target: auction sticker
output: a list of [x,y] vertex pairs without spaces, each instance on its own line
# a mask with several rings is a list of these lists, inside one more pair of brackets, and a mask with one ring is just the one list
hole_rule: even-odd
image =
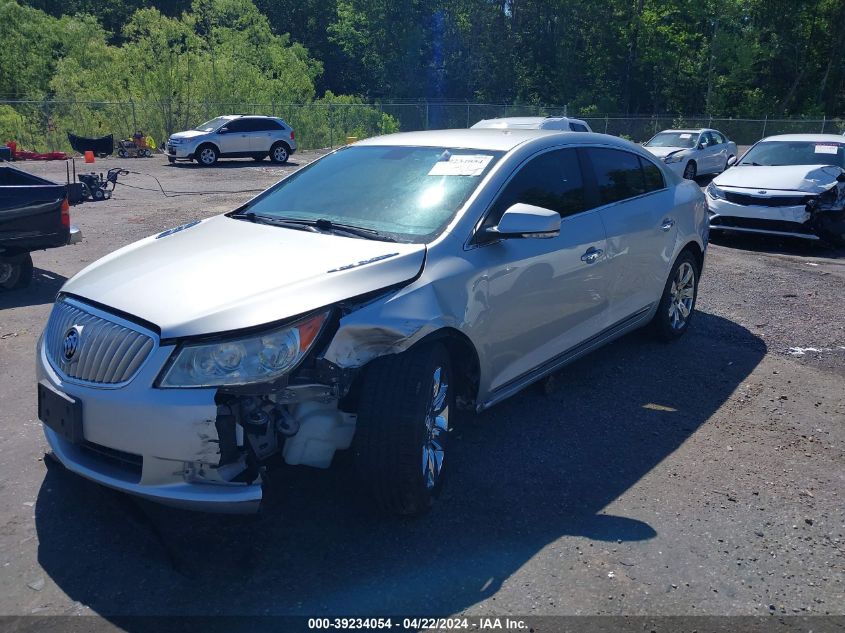
[[814,151],[818,154],[837,154],[839,146],[834,144],[827,145],[817,144]]
[[433,176],[472,176],[477,177],[481,175],[494,156],[488,155],[482,155],[478,154],[472,155],[462,154],[460,155],[452,154],[438,161],[427,174]]

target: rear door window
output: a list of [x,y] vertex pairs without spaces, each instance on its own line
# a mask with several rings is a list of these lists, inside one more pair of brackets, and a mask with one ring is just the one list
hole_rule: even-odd
[[640,161],[640,157],[628,151],[605,148],[586,148],[586,154],[589,158],[599,194],[599,203],[603,205],[623,200],[641,195],[647,192],[644,174]]
[[642,167],[646,192],[656,191],[664,188],[665,186],[663,175],[659,168],[649,160],[639,157]]

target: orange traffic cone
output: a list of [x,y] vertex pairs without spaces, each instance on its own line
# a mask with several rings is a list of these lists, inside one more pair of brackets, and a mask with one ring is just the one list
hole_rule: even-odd
[[93,151],[89,150],[84,151],[85,163],[95,163],[95,159]]

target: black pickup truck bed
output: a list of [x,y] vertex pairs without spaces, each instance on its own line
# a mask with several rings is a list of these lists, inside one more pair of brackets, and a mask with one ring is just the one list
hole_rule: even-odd
[[59,247],[78,241],[78,231],[71,229],[68,210],[66,185],[58,184],[9,166],[0,165],[0,289],[10,289],[27,285],[31,279],[32,263],[29,253],[36,250]]

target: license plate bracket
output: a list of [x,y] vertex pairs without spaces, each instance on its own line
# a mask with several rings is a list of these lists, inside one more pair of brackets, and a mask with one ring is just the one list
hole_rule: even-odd
[[83,441],[82,402],[68,395],[58,391],[49,385],[39,382],[38,387],[38,417],[45,425],[71,443],[78,444]]

